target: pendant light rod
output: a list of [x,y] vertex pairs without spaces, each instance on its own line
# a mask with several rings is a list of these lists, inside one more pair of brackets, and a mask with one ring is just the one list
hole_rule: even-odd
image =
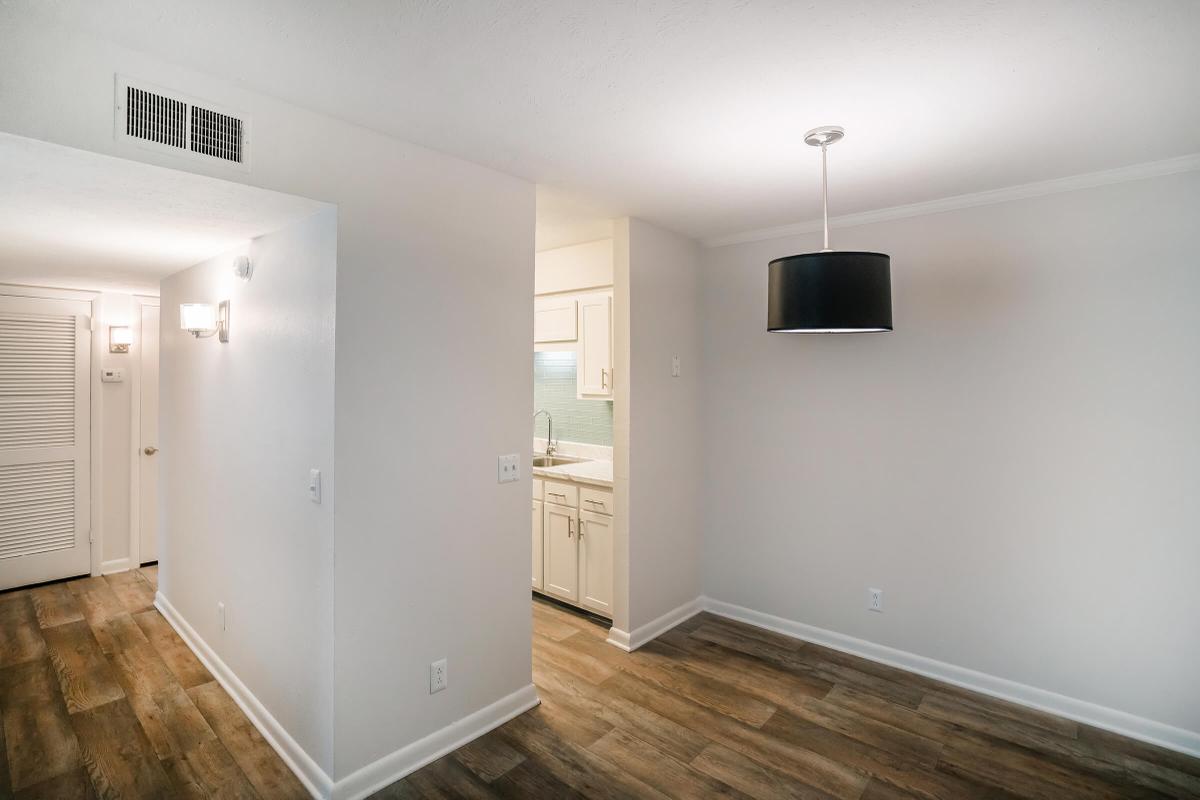
[[830,246],[828,212],[827,171],[827,145],[822,142],[821,147],[822,179],[821,184],[823,216],[823,252],[830,252]]
[[827,147],[841,140],[844,136],[844,129],[839,126],[822,126],[809,130],[804,137],[805,143],[811,146],[819,146],[821,150],[821,184],[823,219],[823,252],[831,252],[830,245],[828,213]]

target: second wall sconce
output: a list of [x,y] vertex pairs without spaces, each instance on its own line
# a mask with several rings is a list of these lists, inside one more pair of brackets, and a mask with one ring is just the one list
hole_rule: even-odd
[[109,326],[110,353],[128,353],[132,342],[132,335],[131,328],[127,326]]
[[218,333],[219,341],[225,343],[229,341],[229,318],[230,304],[227,299],[215,307],[211,304],[203,303],[180,304],[180,325],[183,330],[187,331],[197,338],[206,338]]

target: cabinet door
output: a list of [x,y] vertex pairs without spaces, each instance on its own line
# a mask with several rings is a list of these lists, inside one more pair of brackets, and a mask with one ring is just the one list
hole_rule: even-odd
[[534,321],[534,343],[575,341],[577,337],[577,307],[575,298],[549,297],[535,298]]
[[583,511],[579,511],[579,544],[580,604],[589,610],[611,618],[613,597],[613,547],[612,516]]
[[579,564],[576,509],[545,502],[543,517],[544,559],[544,592],[575,604],[579,602]]
[[579,397],[611,398],[613,394],[612,366],[612,297],[609,293],[588,295],[582,298],[579,305],[580,331],[579,353],[577,369],[577,386]]
[[543,529],[544,519],[543,502],[539,500],[532,500],[532,588],[540,591],[544,589],[543,574],[544,545],[543,536]]

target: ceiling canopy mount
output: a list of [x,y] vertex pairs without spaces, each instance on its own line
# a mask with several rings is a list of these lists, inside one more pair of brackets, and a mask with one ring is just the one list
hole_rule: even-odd
[[804,139],[805,143],[811,146],[817,146],[824,147],[835,143],[844,138],[845,132],[841,126],[822,126],[814,128],[805,133]]

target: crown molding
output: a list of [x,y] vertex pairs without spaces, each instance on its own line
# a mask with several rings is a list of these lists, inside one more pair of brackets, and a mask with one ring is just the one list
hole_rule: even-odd
[[[920,216],[1038,197],[1120,183],[1200,170],[1200,152],[1169,159],[975,193],[961,195],[830,218],[830,228],[843,228]],[[818,219],[704,239],[700,241],[707,249],[817,232],[822,229],[822,222]]]

